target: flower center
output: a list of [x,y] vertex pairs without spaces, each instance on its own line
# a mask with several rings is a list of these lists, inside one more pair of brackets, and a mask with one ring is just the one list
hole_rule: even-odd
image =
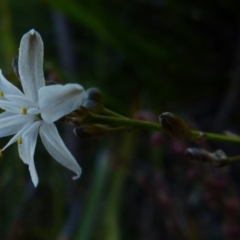
[[23,142],[23,141],[22,137],[19,137],[17,141],[18,144],[22,144]]
[[2,91],[0,91],[0,97],[4,97],[4,92]]
[[24,116],[25,115],[27,114],[27,108],[26,107],[22,107],[21,112]]

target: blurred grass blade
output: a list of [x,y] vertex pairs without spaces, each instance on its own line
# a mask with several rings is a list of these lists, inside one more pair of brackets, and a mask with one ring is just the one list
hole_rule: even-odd
[[106,181],[109,171],[109,154],[108,150],[104,149],[101,149],[100,152],[97,157],[96,162],[96,167],[94,173],[93,171],[92,188],[89,195],[85,213],[81,223],[80,224],[80,228],[77,234],[76,240],[85,240],[92,239],[93,231],[95,223],[96,217],[98,216],[98,212],[103,194],[103,190],[105,187]]
[[[172,49],[166,49],[166,46],[161,45],[161,40],[156,43],[150,42],[153,40],[147,39],[139,34],[135,29],[131,28],[118,19],[112,14],[104,9],[101,5],[96,3],[90,7],[91,3],[87,2],[78,2],[71,0],[61,0],[63,1],[53,0],[49,1],[45,0],[46,3],[51,6],[58,9],[76,21],[80,25],[87,28],[93,32],[101,39],[120,50],[124,52],[128,57],[133,58],[138,58],[134,55],[138,52],[142,53],[147,56],[152,57],[159,59],[169,59],[171,54]],[[90,4],[87,7],[86,4]]]

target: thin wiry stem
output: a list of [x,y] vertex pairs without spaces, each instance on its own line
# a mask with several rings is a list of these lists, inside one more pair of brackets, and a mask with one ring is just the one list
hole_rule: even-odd
[[103,113],[107,115],[108,116],[116,117],[123,118],[127,119],[128,118],[115,112],[111,110],[104,108]]

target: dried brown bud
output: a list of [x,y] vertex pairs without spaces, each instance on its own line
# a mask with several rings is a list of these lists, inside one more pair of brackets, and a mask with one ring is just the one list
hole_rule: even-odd
[[190,160],[195,160],[203,162],[212,162],[217,164],[218,166],[222,166],[227,163],[227,160],[228,158],[224,151],[220,150],[220,149],[212,153],[207,151],[203,149],[197,148],[188,148],[185,153],[186,157]]
[[72,113],[69,114],[61,118],[60,121],[63,122],[72,123],[76,125],[82,125],[85,119],[88,117],[89,113],[87,109],[81,106],[79,108]]
[[91,138],[103,136],[109,133],[111,133],[120,131],[127,130],[125,127],[113,128],[109,127],[105,125],[97,124],[90,124],[86,125],[83,125],[75,128],[74,131],[75,135],[79,137],[80,138]]
[[87,138],[98,137],[104,135],[106,132],[105,127],[99,126],[100,125],[96,125],[90,124],[92,125],[83,125],[75,128],[74,131],[75,135],[80,138]]
[[190,127],[186,124],[184,120],[175,114],[168,112],[164,112],[166,113],[161,114],[159,118],[159,120],[161,124],[164,131],[170,135],[175,138],[181,139],[186,138],[184,139],[189,139],[191,136],[191,131]]
[[188,148],[185,153],[186,156],[188,160],[195,160],[203,162],[211,162],[215,160],[215,158],[213,159],[211,154],[207,151],[203,149],[197,148]]

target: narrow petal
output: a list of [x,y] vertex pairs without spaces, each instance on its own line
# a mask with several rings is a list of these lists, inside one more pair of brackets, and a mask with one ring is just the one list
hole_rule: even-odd
[[22,137],[23,138],[24,138],[29,135],[33,132],[37,132],[36,131],[38,132],[38,130],[42,122],[41,119],[40,121],[36,121],[33,123],[32,123],[30,127],[29,127],[23,132]]
[[4,118],[16,115],[16,114],[4,111],[4,113],[3,111],[0,115],[0,119],[4,119]]
[[28,121],[30,122],[25,123],[21,129],[14,135],[4,147],[2,150],[4,150],[12,144],[18,140],[18,138],[22,137],[24,133],[30,129],[31,129],[31,128],[34,123],[33,121]]
[[56,127],[54,123],[50,124],[43,122],[40,127],[39,133],[44,146],[54,159],[67,168],[71,170],[77,174],[74,178],[75,179],[81,176],[81,169],[75,159],[66,147],[60,136]]
[[40,112],[39,108],[30,108],[26,111],[30,114],[34,114],[35,115],[40,113]]
[[[22,113],[22,109],[24,108],[28,110],[28,109],[32,109],[32,114],[38,114],[39,112],[38,106],[24,96],[19,96],[7,95],[5,99],[1,100],[0,101],[0,108],[6,111],[14,113]],[[35,113],[36,112],[38,113]]]
[[1,90],[4,94],[5,95],[13,95],[24,96],[24,94],[16,87],[4,77],[1,70],[0,71],[0,92]]
[[23,106],[20,104],[19,103],[6,100],[0,100],[0,108],[4,110],[12,113],[16,113],[20,114],[21,112],[21,110]]
[[21,96],[15,95],[7,95],[6,93],[5,99],[9,100],[13,102],[19,103],[21,105],[25,107],[38,107],[38,105],[30,99],[25,96],[26,95]]
[[31,30],[25,34],[22,38],[20,43],[19,56],[19,73],[23,89],[25,94],[32,100],[37,104],[38,94],[38,90],[45,85],[43,70],[43,43],[40,34],[34,30]]
[[[20,122],[20,124],[17,119],[14,124],[10,126],[9,125],[5,126],[7,125],[0,126],[0,137],[10,136],[11,135],[15,134],[23,127],[24,123]],[[0,114],[0,121],[1,123],[1,119],[2,119],[10,117],[16,116],[16,114],[7,112],[4,112]]]
[[13,114],[5,112],[1,114],[0,115],[0,137],[4,137],[7,136],[12,135],[20,131],[27,122],[31,122],[35,121],[35,117],[30,115],[17,114]]
[[39,125],[42,123],[39,121],[37,122],[36,122],[30,127],[31,129],[24,132],[22,136],[22,143],[20,144],[18,144],[19,155],[22,160],[25,164],[28,164],[31,177],[33,183],[35,187],[37,186],[38,182],[38,177],[35,166],[34,159],[34,154],[37,140]]
[[86,94],[82,86],[78,84],[72,84],[60,85],[56,84],[58,85],[53,85],[40,88],[39,91],[39,106],[43,120],[49,123],[51,123],[57,120],[63,116],[75,110],[82,104],[86,97]]

